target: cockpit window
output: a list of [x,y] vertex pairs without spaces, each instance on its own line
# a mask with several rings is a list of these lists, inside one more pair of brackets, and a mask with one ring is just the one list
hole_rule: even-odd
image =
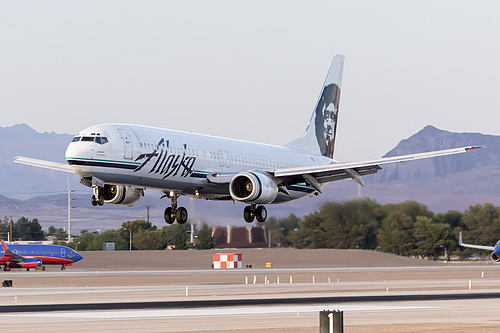
[[101,144],[106,144],[108,141],[107,137],[96,137],[96,143]]
[[80,141],[81,137],[79,136],[75,136],[72,141],[72,142],[76,142]]
[[75,137],[73,140],[73,142],[81,141],[84,142],[94,142],[102,145],[107,143],[109,142],[107,138],[108,137],[94,136],[82,136],[81,138],[79,137]]

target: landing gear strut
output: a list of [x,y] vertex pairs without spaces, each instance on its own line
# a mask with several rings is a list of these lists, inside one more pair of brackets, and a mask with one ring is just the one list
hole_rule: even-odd
[[267,211],[265,207],[263,206],[256,206],[256,204],[252,204],[250,205],[245,207],[244,212],[244,220],[249,223],[252,223],[256,217],[258,222],[265,222],[267,218]]
[[104,203],[104,197],[102,193],[103,188],[96,186],[98,185],[94,185],[92,186],[93,190],[93,195],[91,199],[91,202],[93,206],[98,206],[96,205],[102,206]]
[[178,194],[172,193],[168,196],[171,198],[172,206],[165,209],[164,216],[165,222],[168,224],[172,224],[174,223],[176,219],[179,224],[183,224],[187,222],[188,217],[188,213],[185,207],[177,207],[177,200],[179,196]]

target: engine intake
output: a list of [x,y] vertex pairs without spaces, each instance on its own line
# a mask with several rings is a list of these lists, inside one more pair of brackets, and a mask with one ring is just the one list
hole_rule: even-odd
[[256,172],[242,172],[233,177],[229,186],[230,194],[233,199],[241,202],[250,203],[265,204],[272,203],[276,198],[278,194],[278,186],[274,180],[270,176]]
[[102,193],[104,197],[104,203],[109,204],[129,207],[137,203],[143,195],[143,189],[128,186],[118,185],[111,185],[105,184]]
[[490,256],[490,259],[493,261],[500,261],[500,259],[496,254],[495,252],[492,252]]

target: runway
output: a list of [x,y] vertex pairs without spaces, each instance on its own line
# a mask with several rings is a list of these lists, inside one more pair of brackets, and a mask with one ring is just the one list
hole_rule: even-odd
[[496,265],[480,265],[454,266],[353,267],[331,268],[248,269],[227,271],[205,269],[177,270],[146,270],[142,271],[120,270],[98,271],[84,270],[33,272],[17,271],[8,275],[14,282],[16,288],[3,288],[0,297],[0,313],[4,331],[26,332],[34,330],[42,332],[65,331],[70,327],[73,332],[134,330],[140,332],[318,332],[318,311],[326,309],[344,311],[345,332],[420,332],[423,327],[441,332],[461,332],[472,328],[477,332],[493,332],[500,328],[497,316],[500,306],[500,267]]

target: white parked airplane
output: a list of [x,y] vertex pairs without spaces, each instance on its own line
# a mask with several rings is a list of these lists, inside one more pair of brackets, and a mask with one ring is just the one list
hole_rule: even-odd
[[469,244],[466,244],[462,242],[462,232],[460,232],[459,235],[459,245],[463,247],[471,248],[488,251],[491,251],[490,258],[493,261],[500,261],[500,240],[498,241],[497,242],[495,246],[485,246]]
[[159,190],[171,199],[171,206],[165,209],[165,221],[170,224],[176,220],[180,223],[186,223],[188,215],[186,208],[176,206],[179,195],[214,200],[231,200],[247,203],[243,215],[246,222],[266,220],[267,212],[263,204],[274,204],[287,202],[322,192],[323,186],[332,181],[351,178],[363,186],[362,176],[375,173],[385,164],[460,153],[480,147],[466,147],[358,162],[337,163],[333,157],[344,60],[344,55],[335,55],[306,131],[302,136],[284,146],[275,146],[178,131],[128,124],[101,124],[82,130],[69,145],[66,151],[66,160],[69,165],[17,156],[14,162],[79,174],[81,183],[93,188],[92,205],[110,204],[130,206],[138,202],[146,188]]

